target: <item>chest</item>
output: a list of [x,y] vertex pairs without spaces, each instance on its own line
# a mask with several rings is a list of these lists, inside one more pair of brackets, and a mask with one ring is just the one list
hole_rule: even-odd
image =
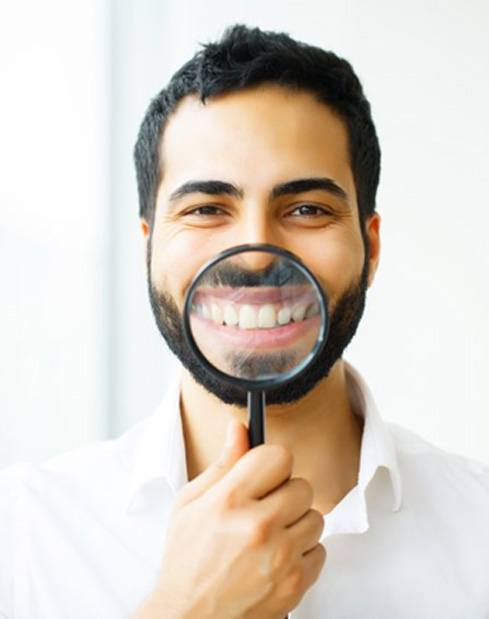
[[85,619],[90,616],[106,619],[118,619],[129,616],[141,603],[155,585],[163,552],[168,513],[166,509],[154,510],[143,517],[111,518],[110,513],[100,514],[76,503],[58,504],[56,512],[31,505],[31,512],[20,522],[16,532],[15,578],[14,605],[16,619]]
[[342,619],[411,619],[416,616],[425,619],[459,619],[463,617],[474,619],[487,619],[489,615],[489,541],[472,532],[456,530],[449,524],[437,523],[427,517],[421,518],[400,514],[372,516],[370,529],[362,535],[339,535],[326,539],[327,559],[320,578],[308,592],[290,619],[303,619],[315,617]]
[[[327,559],[320,577],[291,615],[290,619],[393,619],[411,619],[416,616],[425,619],[489,618],[489,540],[481,537],[479,532],[455,530],[453,522],[441,522],[426,515],[417,515],[406,510],[398,513],[371,513],[370,528],[365,533],[333,535],[325,540]],[[100,515],[78,505],[70,504],[55,513],[38,508],[26,517],[17,530],[16,577],[15,591],[16,619],[85,619],[89,616],[117,619],[129,616],[153,588],[157,580],[169,515],[167,509],[150,509],[122,520]]]

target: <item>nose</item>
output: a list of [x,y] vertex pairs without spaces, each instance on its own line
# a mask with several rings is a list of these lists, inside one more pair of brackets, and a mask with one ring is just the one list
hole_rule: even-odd
[[[245,205],[240,223],[240,229],[234,244],[265,244],[280,245],[279,235],[273,217],[270,215],[268,205],[257,202]],[[240,262],[243,268],[252,271],[257,271],[262,270],[270,266],[276,259],[275,255],[265,251],[248,251],[240,255]]]
[[260,271],[265,269],[275,262],[277,258],[274,254],[262,250],[260,251],[248,251],[240,254],[240,263],[243,268],[249,271]]
[[244,206],[239,222],[239,230],[235,229],[236,237],[236,244],[272,244],[276,245],[280,244],[280,232],[278,228],[279,223],[267,203],[258,200],[249,203]]

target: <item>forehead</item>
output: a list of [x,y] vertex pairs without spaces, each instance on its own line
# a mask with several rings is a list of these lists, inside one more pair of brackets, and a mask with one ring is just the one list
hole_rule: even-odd
[[301,177],[326,176],[334,179],[354,198],[354,185],[348,156],[348,135],[344,123],[333,110],[309,93],[272,85],[266,85],[209,98],[203,105],[195,95],[185,97],[169,116],[160,145],[160,159],[162,166],[161,191],[191,179],[221,179],[236,183],[245,188],[268,188],[271,184]]

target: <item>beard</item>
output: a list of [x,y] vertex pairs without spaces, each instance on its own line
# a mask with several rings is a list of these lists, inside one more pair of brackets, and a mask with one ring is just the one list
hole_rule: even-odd
[[[368,248],[365,242],[365,259],[360,277],[340,297],[333,308],[329,308],[330,316],[329,332],[326,343],[318,355],[306,370],[278,388],[266,391],[266,405],[291,403],[299,400],[311,391],[319,381],[327,378],[334,364],[342,357],[343,353],[355,334],[365,308],[366,293],[368,286]],[[168,292],[157,290],[152,281],[150,260],[151,252],[151,237],[149,238],[147,253],[147,282],[151,306],[158,329],[171,350],[198,383],[224,403],[243,407],[247,407],[247,391],[231,384],[212,374],[204,367],[189,347],[184,334],[182,317],[174,299]]]

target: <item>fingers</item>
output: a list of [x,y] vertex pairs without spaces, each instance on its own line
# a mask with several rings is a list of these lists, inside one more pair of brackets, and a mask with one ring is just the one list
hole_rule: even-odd
[[238,461],[249,449],[248,433],[246,427],[234,420],[230,420],[227,428],[226,441],[218,460],[211,465],[200,475],[187,484],[179,493],[176,505],[181,506],[198,498],[221,480],[233,467]]
[[226,469],[226,472],[233,467],[236,463],[250,448],[249,443],[248,430],[244,425],[234,420],[231,420],[227,427],[226,441],[220,457],[216,463],[217,467]]
[[311,507],[313,500],[313,491],[310,483],[303,479],[299,478],[291,478],[261,500],[263,506],[279,526],[287,527],[302,518]]
[[305,589],[308,589],[318,578],[325,563],[327,555],[325,547],[321,544],[317,544],[303,556],[301,560],[304,577],[304,581]]
[[295,542],[298,554],[305,554],[317,545],[324,528],[324,517],[320,512],[314,509],[310,509],[302,518],[287,528],[288,533],[291,535]]
[[316,582],[326,561],[326,551],[323,545],[317,543],[312,549],[300,557],[285,577],[274,591],[271,605],[278,610],[293,608],[299,604],[306,591]]
[[260,499],[288,480],[292,474],[293,460],[292,454],[289,449],[278,445],[261,445],[249,451],[239,460],[228,474],[215,487],[215,491],[230,493],[246,502],[250,499]]

